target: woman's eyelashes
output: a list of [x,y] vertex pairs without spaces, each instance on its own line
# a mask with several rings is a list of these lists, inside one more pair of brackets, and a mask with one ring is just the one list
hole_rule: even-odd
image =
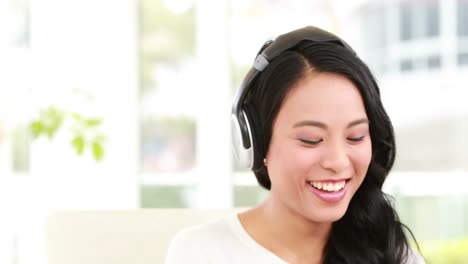
[[315,140],[311,140],[299,139],[299,141],[308,145],[314,145],[312,146],[318,145],[321,141],[322,143],[323,139]]
[[358,137],[349,137],[346,139],[354,143],[360,142],[364,140],[365,136],[362,136]]
[[[320,144],[320,143],[324,141],[323,139],[313,140],[298,138],[298,140],[302,143],[307,144],[305,145],[316,146]],[[365,136],[362,136],[358,137],[347,137],[346,140],[352,143],[358,143],[364,140],[365,138]]]

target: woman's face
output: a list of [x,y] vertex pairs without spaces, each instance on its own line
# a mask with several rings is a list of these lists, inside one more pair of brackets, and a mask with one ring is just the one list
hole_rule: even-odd
[[366,174],[372,156],[371,143],[368,121],[362,98],[356,86],[346,78],[340,75],[328,73],[310,73],[291,88],[284,100],[277,116],[273,124],[272,136],[267,156],[266,164],[272,185],[270,194],[277,204],[313,222],[333,222],[339,220],[345,213],[352,197],[361,184]]

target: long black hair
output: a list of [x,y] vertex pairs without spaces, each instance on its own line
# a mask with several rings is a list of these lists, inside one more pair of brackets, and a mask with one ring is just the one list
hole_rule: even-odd
[[[256,158],[265,157],[270,143],[273,124],[286,95],[293,85],[311,72],[323,72],[339,74],[349,79],[358,88],[363,100],[369,123],[369,127],[372,144],[372,158],[366,175],[362,184],[355,193],[344,216],[333,224],[330,235],[325,248],[323,263],[354,263],[397,264],[404,263],[408,249],[408,242],[404,231],[406,227],[400,221],[393,207],[390,199],[382,190],[383,184],[395,160],[395,139],[392,124],[381,102],[379,88],[371,72],[362,60],[343,47],[332,43],[303,41],[296,47],[283,53],[274,59],[255,81],[245,103],[255,115],[254,120],[254,136],[258,142],[260,155]],[[271,185],[267,169],[262,162],[256,161],[257,166],[253,170],[260,185],[269,190]]]

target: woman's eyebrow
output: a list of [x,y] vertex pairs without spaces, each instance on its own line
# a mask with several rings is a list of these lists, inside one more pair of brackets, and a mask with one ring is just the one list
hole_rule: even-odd
[[366,118],[360,118],[362,119],[358,119],[351,122],[347,125],[347,128],[349,128],[360,124],[365,123],[369,124],[369,120]]
[[[303,120],[294,124],[293,127],[294,128],[306,126],[314,126],[325,130],[329,127],[326,124],[318,121],[312,120]],[[364,123],[369,123],[369,120],[366,118],[361,118],[351,122],[347,125],[347,129],[348,128]]]
[[293,127],[294,128],[306,126],[313,126],[318,127],[323,129],[327,129],[327,125],[321,122],[312,120],[303,120],[294,124]]

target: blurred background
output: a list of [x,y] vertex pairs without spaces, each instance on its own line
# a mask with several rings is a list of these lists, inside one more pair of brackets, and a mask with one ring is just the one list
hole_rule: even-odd
[[0,263],[46,263],[43,228],[45,217],[52,212],[62,210],[102,210],[173,207],[211,208],[254,207],[268,194],[257,185],[253,174],[237,167],[231,150],[230,127],[231,97],[252,63],[256,53],[266,39],[306,25],[315,25],[339,35],[349,43],[372,69],[380,85],[384,104],[394,124],[397,138],[397,162],[385,185],[385,190],[394,197],[395,205],[402,219],[413,231],[429,263],[468,263],[468,0],[360,1],[317,0],[297,1],[275,0],[143,0],[101,1],[81,0],[0,0]]

